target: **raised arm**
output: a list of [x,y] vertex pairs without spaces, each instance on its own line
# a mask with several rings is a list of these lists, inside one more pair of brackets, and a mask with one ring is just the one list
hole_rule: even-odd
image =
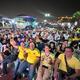
[[10,43],[14,48],[18,48],[18,46],[17,46],[15,41],[13,40],[15,39],[10,39]]

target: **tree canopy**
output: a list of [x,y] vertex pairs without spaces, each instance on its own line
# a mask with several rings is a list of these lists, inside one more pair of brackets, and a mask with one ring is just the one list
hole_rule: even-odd
[[72,17],[72,18],[74,21],[80,19],[80,11],[78,11],[74,13]]

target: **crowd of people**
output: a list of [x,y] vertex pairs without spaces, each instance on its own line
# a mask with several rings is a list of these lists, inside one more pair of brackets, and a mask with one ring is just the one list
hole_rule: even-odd
[[13,64],[13,67],[11,67],[13,71],[13,79],[11,80],[17,80],[18,78],[20,79],[25,76],[26,78],[27,76],[27,80],[62,80],[80,80],[80,33],[77,33],[76,29],[72,30],[74,31],[63,30],[51,29],[47,27],[45,28],[39,28],[31,30],[23,30],[19,29],[15,30],[11,29],[1,29],[0,32],[0,67],[2,71],[2,74],[1,72],[0,77],[7,74],[8,72],[8,67],[10,67],[9,64]]

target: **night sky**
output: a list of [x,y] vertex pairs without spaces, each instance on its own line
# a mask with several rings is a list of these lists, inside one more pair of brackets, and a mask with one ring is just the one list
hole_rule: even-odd
[[73,15],[72,14],[78,10],[80,10],[80,0],[0,0],[0,15],[11,17],[13,17],[17,15],[22,14],[34,16],[39,18],[43,17],[43,13],[47,13],[47,12],[56,17],[59,16],[67,16],[65,15],[69,16]]

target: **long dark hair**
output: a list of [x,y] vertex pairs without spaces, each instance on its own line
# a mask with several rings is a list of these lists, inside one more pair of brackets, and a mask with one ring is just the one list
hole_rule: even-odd
[[55,42],[51,42],[50,41],[49,46],[51,49],[51,44],[53,44],[53,49],[55,49]]

